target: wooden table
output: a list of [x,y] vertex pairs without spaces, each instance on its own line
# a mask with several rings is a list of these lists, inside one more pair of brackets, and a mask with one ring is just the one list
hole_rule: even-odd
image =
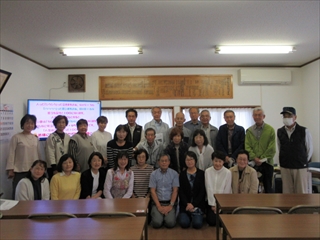
[[16,206],[9,210],[2,211],[3,216],[1,217],[4,219],[23,219],[27,218],[31,214],[42,213],[65,212],[70,213],[75,215],[79,218],[86,218],[90,213],[99,212],[129,212],[134,214],[137,216],[146,216],[145,221],[145,239],[148,239],[148,206],[150,199],[148,198],[131,198],[129,199],[90,199],[68,200],[49,200],[27,201],[20,201]]
[[41,213],[64,212],[70,213],[75,215],[79,218],[88,216],[88,214],[95,212],[129,212],[134,214],[137,216],[146,216],[149,202],[149,198],[132,198],[130,199],[90,199],[68,200],[50,200],[28,201],[20,201],[16,206],[9,210],[2,211],[4,219],[8,218],[15,219],[19,219],[27,218],[31,214]]
[[56,240],[58,239],[63,240],[76,239],[80,240],[85,239],[85,240],[112,239],[122,239],[124,240],[141,239],[146,219],[146,217],[127,217],[123,218],[80,218],[40,220],[30,219],[0,219],[0,239],[13,240],[49,240],[47,239]]
[[280,240],[289,239],[320,239],[320,215],[316,214],[258,214],[236,214],[232,215],[228,214],[221,214],[220,216],[224,232],[223,236],[225,240],[227,235],[233,240],[256,239],[266,240],[273,239],[282,239]]
[[[240,207],[246,206],[267,207],[273,207],[281,209],[284,212],[297,205],[319,205],[320,201],[320,194],[213,194],[216,200],[217,214],[217,226],[219,226],[220,219],[219,218],[219,212],[220,208],[223,212],[232,212],[235,208]],[[216,239],[219,240],[219,227],[217,227],[216,233]]]

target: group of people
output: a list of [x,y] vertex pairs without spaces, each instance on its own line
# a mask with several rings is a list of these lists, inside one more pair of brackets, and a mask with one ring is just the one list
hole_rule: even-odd
[[[55,117],[53,121],[56,131],[47,138],[45,147],[46,161],[40,160],[40,151],[37,137],[30,132],[36,128],[36,116],[27,114],[20,121],[22,131],[11,138],[7,167],[8,177],[13,179],[13,198],[17,200],[111,198],[152,197],[151,223],[155,228],[163,226],[172,227],[176,225],[176,205],[179,204],[179,222],[184,229],[191,225],[195,228],[200,228],[203,223],[203,214],[206,213],[206,219],[209,225],[215,226],[215,193],[258,193],[258,188],[261,192],[272,193],[273,165],[273,158],[276,152],[276,135],[274,129],[264,121],[265,115],[262,108],[253,109],[253,117],[255,124],[246,130],[235,123],[235,114],[231,109],[224,112],[225,124],[217,128],[210,124],[211,116],[208,110],[200,111],[195,107],[189,108],[190,121],[186,122],[182,111],[175,115],[175,126],[171,128],[161,120],[161,107],[153,107],[151,113],[154,118],[143,127],[135,123],[139,113],[134,109],[129,109],[125,112],[128,123],[118,125],[113,136],[105,130],[108,120],[104,115],[97,118],[98,130],[90,136],[87,134],[88,124],[84,118],[77,121],[77,133],[70,137],[64,130],[68,124],[67,117],[60,115]],[[296,110],[291,107],[284,107],[282,113],[284,126],[278,129],[277,136],[284,193],[307,193],[308,189],[307,167],[313,151],[311,135],[307,128],[301,126],[296,123]]]

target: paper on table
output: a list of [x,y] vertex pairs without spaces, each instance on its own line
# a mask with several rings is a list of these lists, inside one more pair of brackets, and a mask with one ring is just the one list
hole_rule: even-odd
[[8,210],[12,208],[13,207],[18,204],[19,201],[11,200],[1,199],[0,202],[0,210]]
[[264,159],[261,159],[258,161],[262,163],[267,161],[267,158],[262,158]]

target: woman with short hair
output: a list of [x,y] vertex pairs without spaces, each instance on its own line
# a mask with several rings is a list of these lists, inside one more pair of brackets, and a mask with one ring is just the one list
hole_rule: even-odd
[[192,143],[191,147],[188,150],[194,152],[197,156],[198,160],[197,165],[198,168],[204,171],[208,168],[212,166],[211,156],[214,151],[212,147],[209,143],[207,137],[205,133],[202,129],[196,129],[193,134]]
[[112,136],[110,132],[105,131],[106,128],[108,123],[108,118],[104,116],[99,116],[97,119],[98,130],[92,133],[91,138],[92,136],[92,142],[95,147],[97,150],[97,151],[101,153],[104,159],[104,160],[103,164],[107,165],[107,144],[111,139],[112,141]]
[[129,169],[129,154],[125,151],[119,151],[116,158],[117,159],[114,168],[108,170],[103,192],[106,198],[112,199],[115,198],[131,198],[133,193],[134,175],[133,171]]
[[80,184],[81,182],[81,190],[80,199],[89,199],[104,198],[103,194],[103,190],[106,176],[106,170],[102,167],[104,160],[103,155],[99,152],[93,152],[90,156],[88,160],[89,169],[83,172],[81,175]]
[[184,138],[184,134],[182,130],[176,127],[173,127],[169,135],[170,141],[170,142],[167,146],[164,152],[169,155],[171,160],[170,163],[169,167],[175,170],[179,173],[186,169],[185,159],[185,155],[189,148],[189,145],[183,140]]
[[70,154],[76,160],[77,166],[76,170],[82,172],[83,172],[89,168],[87,164],[88,159],[92,152],[93,152],[97,151],[92,142],[92,137],[87,134],[88,128],[88,124],[87,120],[83,119],[81,119],[77,121],[77,128],[78,132],[72,136],[69,143],[69,147],[68,154]]
[[180,185],[179,190],[179,203],[180,209],[179,220],[181,228],[189,228],[190,224],[192,224],[192,227],[198,229],[202,227],[203,221],[203,215],[205,208],[205,197],[204,172],[196,167],[197,157],[195,153],[191,151],[187,151],[185,158],[186,170],[182,171],[179,176]]
[[230,169],[232,176],[232,191],[234,194],[237,193],[243,194],[250,193],[258,193],[258,187],[259,183],[256,170],[248,165],[249,157],[249,152],[245,150],[240,150],[237,155],[237,157],[236,161],[237,165],[236,165]]
[[128,140],[129,134],[129,128],[125,125],[120,124],[116,127],[114,135],[113,140],[109,141],[107,145],[107,147],[108,169],[113,168],[114,168],[117,163],[117,154],[121,151],[127,151],[128,153],[128,157],[129,161],[128,166],[129,167],[132,165],[134,165],[133,160],[133,147],[132,143]]
[[8,178],[13,178],[12,185],[12,196],[15,200],[15,194],[17,183],[22,179],[27,176],[29,170],[34,161],[40,158],[40,153],[38,137],[30,132],[37,128],[36,123],[37,119],[35,115],[26,114],[20,121],[20,126],[23,131],[12,136],[9,146],[9,151],[6,168],[8,174]]
[[68,153],[68,149],[69,145],[70,137],[67,133],[63,132],[68,124],[68,120],[66,116],[62,115],[57,115],[53,120],[53,125],[55,126],[56,130],[56,131],[50,134],[46,140],[45,149],[46,156],[48,165],[49,165],[47,170],[49,177],[49,181],[52,177],[52,176],[58,172],[56,168],[58,163],[61,156],[67,153]]
[[136,165],[132,166],[131,169],[134,173],[134,182],[133,193],[133,197],[138,198],[142,197],[143,198],[149,196],[149,184],[150,176],[154,169],[155,168],[151,165],[147,164],[146,162],[149,157],[149,155],[145,149],[140,149],[134,152],[134,158],[136,161]]
[[16,200],[49,200],[50,198],[49,180],[46,177],[46,173],[47,165],[45,161],[41,160],[38,160],[34,161],[29,170],[26,177],[20,180],[16,188],[15,199]]
[[60,200],[79,199],[81,190],[80,179],[80,173],[75,171],[76,167],[76,162],[74,158],[68,154],[64,154],[60,159],[57,166],[58,173],[53,176],[50,183],[51,200]]

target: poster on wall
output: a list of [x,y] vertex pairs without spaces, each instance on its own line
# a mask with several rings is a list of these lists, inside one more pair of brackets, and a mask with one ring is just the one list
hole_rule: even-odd
[[13,134],[14,130],[14,124],[13,105],[11,104],[0,104],[0,143],[7,142],[9,142]]

